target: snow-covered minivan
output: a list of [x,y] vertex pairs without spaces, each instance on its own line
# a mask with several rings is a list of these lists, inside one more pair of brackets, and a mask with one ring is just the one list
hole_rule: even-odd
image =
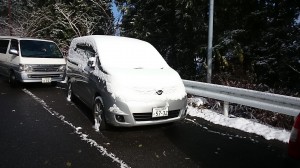
[[18,37],[6,36],[0,36],[0,74],[9,77],[9,82],[13,87],[19,82],[25,82],[23,83],[31,82],[52,83],[54,84],[59,81],[63,81],[65,78],[66,60],[63,56],[57,45],[53,41],[40,39]]
[[93,110],[96,130],[106,129],[107,124],[115,126],[122,126],[126,127],[148,125],[159,124],[173,122],[180,120],[186,117],[187,101],[185,88],[179,74],[168,65],[156,49],[150,43],[136,39],[124,37],[97,35],[74,38],[70,45],[67,63],[67,68],[68,100],[72,100],[74,97],[78,98]]

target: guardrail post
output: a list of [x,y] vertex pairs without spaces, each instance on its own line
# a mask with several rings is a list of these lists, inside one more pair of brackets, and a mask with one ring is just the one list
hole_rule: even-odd
[[229,102],[224,101],[224,110],[223,108],[224,112],[224,116],[228,117],[229,106]]

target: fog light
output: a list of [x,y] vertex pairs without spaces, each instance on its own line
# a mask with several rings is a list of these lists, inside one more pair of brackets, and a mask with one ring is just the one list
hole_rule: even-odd
[[115,115],[116,120],[119,122],[125,122],[124,116],[120,115]]

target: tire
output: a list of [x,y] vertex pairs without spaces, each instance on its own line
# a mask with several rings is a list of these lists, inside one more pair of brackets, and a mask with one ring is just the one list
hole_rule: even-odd
[[70,82],[68,82],[67,89],[67,100],[70,101],[74,101],[75,96],[74,96],[72,88],[72,83]]
[[104,112],[103,107],[103,103],[102,105],[101,99],[100,97],[96,97],[94,103],[93,109],[94,123],[94,127],[96,130],[97,131],[107,130],[108,128],[107,122],[106,121]]
[[9,77],[9,81],[8,81],[10,86],[12,87],[16,87],[18,83],[17,79],[14,72],[12,71],[11,70]]

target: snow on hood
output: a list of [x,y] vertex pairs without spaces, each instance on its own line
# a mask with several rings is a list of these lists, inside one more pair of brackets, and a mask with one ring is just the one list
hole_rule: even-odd
[[[108,70],[108,75],[105,76],[101,71],[95,71],[94,75],[95,74],[106,81],[107,89],[112,95],[115,98],[119,98],[125,101],[139,101],[162,100],[180,100],[186,96],[185,88],[181,79],[177,72],[170,68],[162,69],[130,69],[116,68],[112,68]],[[160,90],[164,92],[160,96],[156,92]]]
[[[105,74],[99,70],[95,70],[94,74],[99,77],[100,80],[106,81],[107,91],[112,94],[112,97],[121,99],[124,101],[149,101],[162,100],[160,101],[169,100],[179,100],[185,97],[186,95],[185,89],[181,79],[177,72],[170,68],[166,69],[132,69],[112,68]],[[160,96],[156,92],[160,90],[164,91]]]

